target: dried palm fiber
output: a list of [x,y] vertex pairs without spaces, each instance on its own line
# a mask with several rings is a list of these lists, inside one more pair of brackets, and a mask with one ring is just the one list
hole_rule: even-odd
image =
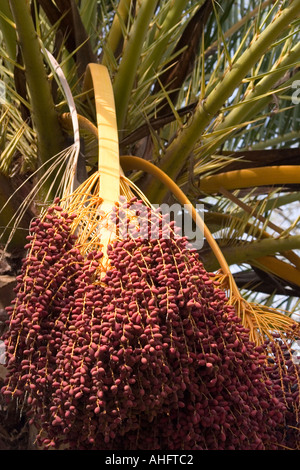
[[[120,174],[115,116],[108,74],[103,67],[93,64],[87,71],[87,88],[91,77],[95,96],[99,137],[99,171],[60,201],[55,201],[41,217],[32,223],[27,247],[28,251],[16,289],[16,298],[8,310],[10,316],[8,332],[5,336],[8,375],[2,392],[8,400],[16,398],[38,430],[37,443],[43,448],[86,449],[147,450],[255,449],[299,448],[297,425],[299,398],[297,367],[293,362],[282,368],[278,360],[285,362],[286,345],[278,344],[269,363],[265,345],[256,346],[249,338],[249,333],[227,301],[225,292],[214,283],[214,274],[206,272],[196,252],[189,248],[186,238],[177,236],[175,226],[164,224],[159,212],[155,212],[143,197],[139,207],[146,216],[137,218],[130,182]],[[121,223],[125,221],[133,225],[127,237],[120,237]],[[157,226],[160,236],[153,238],[146,237],[150,222]],[[102,181],[112,181],[106,192]]]

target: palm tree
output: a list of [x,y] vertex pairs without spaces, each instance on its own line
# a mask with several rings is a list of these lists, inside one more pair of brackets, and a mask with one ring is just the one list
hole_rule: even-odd
[[[178,198],[166,183],[166,178],[150,175],[150,166],[140,161],[149,162],[170,178],[193,205],[202,204],[207,231],[200,255],[206,269],[229,275],[248,303],[259,302],[264,313],[268,312],[268,329],[277,328],[278,315],[272,308],[286,309],[285,318],[297,318],[300,292],[300,271],[298,218],[300,173],[298,161],[299,121],[298,113],[300,81],[299,62],[300,57],[299,34],[300,0],[278,1],[227,0],[221,4],[212,0],[118,0],[90,0],[86,2],[78,0],[2,0],[0,8],[1,112],[0,200],[1,240],[7,263],[22,252],[31,219],[61,191],[65,176],[65,162],[76,150],[70,112],[70,98],[62,84],[62,74],[68,84],[80,121],[80,150],[77,177],[80,184],[97,170],[97,136],[95,132],[96,118],[94,104],[84,88],[84,78],[89,63],[101,63],[107,67],[112,81],[118,123],[121,164],[128,177],[140,188],[152,203],[175,202]],[[2,273],[13,274],[3,260]],[[136,161],[125,156],[140,157]]]

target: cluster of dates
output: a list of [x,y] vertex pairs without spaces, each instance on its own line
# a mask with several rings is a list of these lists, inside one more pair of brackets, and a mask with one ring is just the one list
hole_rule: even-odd
[[19,276],[15,299],[8,309],[9,316],[8,329],[4,337],[7,353],[7,377],[2,392],[7,400],[16,399],[25,407],[30,421],[38,430],[37,443],[42,448],[117,450],[203,450],[236,450],[279,449],[285,447],[299,448],[299,433],[297,429],[297,411],[299,407],[296,364],[279,364],[285,358],[281,345],[268,360],[266,347],[255,347],[232,307],[227,305],[225,293],[215,285],[212,275],[206,272],[195,251],[189,249],[185,238],[176,236],[147,239],[142,237],[119,239],[109,246],[108,255],[111,266],[104,278],[99,279],[99,266],[103,254],[97,250],[84,256],[71,229],[74,216],[64,212],[58,204],[50,207],[44,218],[33,221],[27,247],[28,253]]

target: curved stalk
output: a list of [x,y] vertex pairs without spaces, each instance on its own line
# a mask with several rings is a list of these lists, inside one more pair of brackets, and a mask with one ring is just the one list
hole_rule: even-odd
[[253,265],[260,267],[262,266],[264,270],[268,271],[277,276],[298,286],[300,286],[300,271],[296,268],[287,263],[272,256],[267,256],[256,259]]

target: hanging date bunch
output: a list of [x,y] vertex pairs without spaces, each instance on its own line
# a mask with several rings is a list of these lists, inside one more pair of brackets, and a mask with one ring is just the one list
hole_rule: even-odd
[[[225,292],[215,283],[213,274],[207,273],[195,250],[191,249],[185,237],[178,236],[175,225],[166,222],[158,211],[154,211],[144,198],[138,200],[132,196],[133,187],[120,173],[118,159],[109,159],[109,174],[99,171],[64,199],[55,201],[41,217],[33,221],[28,239],[27,253],[18,282],[15,299],[8,309],[10,318],[5,340],[7,352],[7,377],[2,392],[7,400],[16,399],[37,430],[37,443],[42,449],[107,450],[271,450],[300,447],[299,420],[299,366],[290,359],[289,337],[258,346],[249,340],[249,334],[232,306],[228,305]],[[103,89],[103,69],[96,66],[90,70],[95,90],[100,76]],[[105,147],[113,141],[106,131],[107,140],[99,139],[100,155],[110,154]],[[143,217],[135,210],[137,203],[142,209]],[[99,161],[99,168],[105,168],[107,162]]]
[[[137,237],[114,241],[108,250],[110,268],[103,277],[103,253],[99,250],[90,251],[85,257],[71,227],[77,220],[75,215],[63,212],[61,206],[56,205],[49,208],[44,218],[33,222],[28,246],[29,252],[18,280],[15,301],[9,309],[10,324],[6,339],[8,355],[8,378],[3,394],[25,403],[32,422],[40,432],[38,439],[39,445],[79,449],[274,449],[283,444],[288,428],[288,419],[296,416],[295,403],[299,400],[296,377],[296,365],[290,364],[284,378],[285,394],[282,389],[281,368],[278,363],[279,350],[274,350],[273,363],[266,361],[266,351],[250,342],[249,336],[231,307],[226,305],[225,295],[214,283],[199,261],[197,254],[188,248],[186,239],[174,235],[165,239],[163,233],[155,240]],[[284,355],[284,346],[279,349]]]

